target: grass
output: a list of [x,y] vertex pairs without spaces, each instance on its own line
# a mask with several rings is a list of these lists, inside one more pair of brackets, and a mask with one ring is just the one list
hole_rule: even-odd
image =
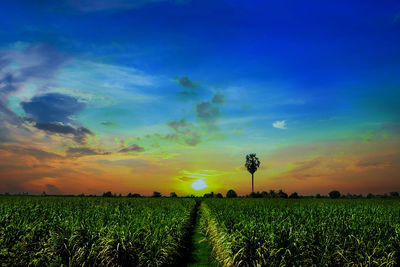
[[183,266],[192,258],[191,266],[376,266],[396,266],[400,264],[400,201],[396,199],[247,199],[208,199],[152,198],[52,197],[14,197],[1,196],[0,201],[0,262],[2,266],[74,266],[78,265],[137,266]]
[[303,199],[299,200],[285,199],[247,199],[221,200],[211,199],[204,201],[205,217],[204,231],[213,247],[214,254],[221,264],[227,266],[263,266],[267,265],[278,266],[288,265],[292,266],[304,265],[327,266],[351,266],[358,265],[392,266],[400,263],[400,200],[311,200]]
[[173,265],[185,256],[184,249],[189,232],[192,226],[192,213],[196,203],[194,199],[135,199],[119,198],[115,199],[99,198],[28,197],[0,197],[0,262],[4,265],[98,265],[123,266],[156,266]]

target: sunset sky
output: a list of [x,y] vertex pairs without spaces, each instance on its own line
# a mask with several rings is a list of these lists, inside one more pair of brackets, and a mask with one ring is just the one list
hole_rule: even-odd
[[251,176],[244,167],[246,153],[256,153],[262,163],[255,175],[255,191],[275,189],[302,194],[325,194],[334,189],[347,193],[382,193],[400,190],[400,1],[300,1],[136,0],[107,0],[15,1],[2,1],[0,9],[0,192],[39,194],[44,191],[49,194],[102,194],[105,190],[125,194],[129,192],[148,195],[153,192],[202,195],[211,191],[225,194],[228,189],[235,189],[240,195],[251,192]]

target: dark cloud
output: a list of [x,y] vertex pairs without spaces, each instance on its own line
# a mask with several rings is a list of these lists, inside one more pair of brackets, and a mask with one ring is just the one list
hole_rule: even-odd
[[56,160],[63,159],[65,158],[55,153],[50,152],[46,152],[46,151],[34,148],[27,147],[9,146],[0,145],[0,149],[13,152],[14,153],[18,155],[23,155],[32,156],[39,160],[46,160],[50,159],[51,160]]
[[175,131],[173,132],[175,133],[164,136],[164,139],[171,140],[172,140],[179,143],[191,146],[195,146],[201,142],[202,140],[201,135],[193,124],[188,122],[183,118],[184,119],[179,120],[175,120],[167,123],[167,127],[168,126]]
[[187,123],[185,119],[183,118],[180,120],[175,120],[167,123],[167,125],[171,128],[175,130],[179,130],[180,128],[184,128],[192,125],[188,123]]
[[38,96],[33,97],[30,101],[26,102],[22,102],[21,105],[27,115],[28,115],[36,121],[42,123],[61,122],[65,123],[71,121],[69,117],[78,113],[84,108],[86,104],[78,101],[79,100],[74,97],[58,93],[49,93],[49,94]]
[[197,117],[205,121],[215,121],[220,115],[220,113],[219,108],[215,105],[209,102],[204,102],[197,104],[196,108],[197,116]]
[[119,152],[143,152],[144,150],[144,148],[137,145],[138,144],[134,144],[132,145],[131,145],[120,150]]
[[387,167],[392,165],[391,162],[386,162],[374,161],[368,160],[366,161],[359,161],[357,164],[357,166],[364,168],[382,168]]
[[[8,108],[7,104],[9,95],[17,91],[27,83],[33,80],[41,80],[43,88],[44,87],[51,85],[54,76],[60,68],[69,59],[64,55],[60,54],[47,44],[40,44],[36,45],[31,45],[21,50],[6,50],[0,51],[0,111],[9,123],[20,124],[21,120]],[[14,62],[17,67],[11,66]]]
[[62,195],[63,193],[59,188],[54,185],[50,184],[46,184],[45,187],[46,185],[46,193],[50,195]]
[[96,155],[108,155],[111,153],[107,152],[100,152],[90,148],[84,147],[69,147],[66,152],[68,156],[74,157],[78,157]]
[[75,128],[69,125],[66,125],[58,123],[36,123],[35,126],[38,129],[45,131],[49,134],[57,134],[68,135],[72,135],[74,140],[78,143],[85,143],[86,140],[88,135],[93,135],[95,134],[88,129],[89,128],[81,127]]
[[212,103],[217,104],[223,104],[224,102],[224,95],[220,93],[216,93],[213,97],[212,99]]
[[176,77],[174,80],[182,87],[186,89],[195,89],[199,88],[199,85],[195,82],[191,80],[186,76],[182,76],[180,77]]

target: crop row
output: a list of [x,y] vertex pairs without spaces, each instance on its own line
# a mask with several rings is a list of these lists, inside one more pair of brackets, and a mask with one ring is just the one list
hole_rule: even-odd
[[0,197],[0,262],[6,266],[51,265],[88,266],[154,266],[173,265],[183,258],[190,228],[192,227],[195,203],[194,199],[107,199],[103,198],[19,197]]
[[223,266],[375,266],[392,266],[400,264],[400,202],[396,200],[305,200],[275,199],[271,200],[253,199],[210,199],[202,202],[200,210],[201,214],[201,226],[211,246],[215,257]]

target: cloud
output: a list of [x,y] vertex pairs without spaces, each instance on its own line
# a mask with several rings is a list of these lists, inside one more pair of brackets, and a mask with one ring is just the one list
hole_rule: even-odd
[[88,135],[93,135],[95,134],[88,129],[89,128],[81,127],[75,128],[69,125],[65,125],[60,123],[36,123],[34,127],[38,129],[42,130],[49,134],[50,134],[73,135],[73,139],[78,143],[85,143]]
[[276,121],[271,125],[275,128],[282,129],[287,129],[286,122],[287,121],[284,120],[280,121]]
[[363,160],[365,161],[359,161],[356,165],[363,168],[383,168],[388,167],[392,165],[391,162],[385,162],[366,160],[368,161]]
[[45,88],[53,84],[53,79],[55,75],[63,65],[67,62],[69,58],[53,49],[49,44],[39,44],[35,45],[30,45],[26,46],[21,49],[10,49],[0,51],[0,114],[3,120],[8,122],[8,123],[20,125],[23,121],[8,108],[8,96],[17,92],[29,82],[33,81],[37,82],[39,88]]
[[45,187],[46,185],[46,193],[50,195],[62,195],[63,193],[59,188],[54,185],[50,184],[46,184]]
[[66,152],[68,156],[74,157],[78,157],[96,155],[108,155],[111,153],[107,152],[100,152],[90,148],[84,147],[69,147]]
[[49,160],[58,160],[63,159],[65,158],[55,153],[47,152],[43,150],[35,148],[30,147],[10,146],[0,145],[0,149],[12,152],[18,155],[26,155],[34,157],[39,160],[41,160],[39,161],[51,159]]
[[185,182],[193,182],[197,180],[198,180],[198,178],[183,176],[181,177],[178,178],[178,179]]
[[143,152],[144,150],[144,148],[137,145],[137,144],[133,144],[120,150],[119,152]]
[[198,118],[199,118],[206,121],[214,121],[219,117],[220,113],[219,108],[211,103],[209,102],[203,102],[196,105],[196,110]]
[[183,76],[179,77],[175,77],[174,80],[182,87],[188,89],[195,89],[199,88],[199,84],[191,80],[186,76]]
[[183,89],[183,90],[177,93],[179,97],[181,97],[184,99],[183,100],[194,97],[198,94],[196,93],[198,93],[196,89],[199,89],[199,84],[191,80],[186,76],[181,76],[183,77],[175,77],[174,79]]
[[116,125],[112,122],[108,121],[105,121],[101,122],[101,125],[106,126],[111,126]]
[[180,120],[175,120],[167,123],[168,126],[173,129],[177,131],[181,128],[185,128],[186,127],[191,126],[191,124],[186,122],[187,121],[183,118]]
[[86,105],[85,103],[80,102],[74,97],[58,93],[49,93],[49,94],[38,96],[33,97],[30,101],[26,102],[21,102],[21,106],[27,115],[28,115],[36,121],[39,122],[49,123],[50,122],[62,122],[64,123],[72,121],[69,117],[78,113],[83,110]]
[[201,135],[193,124],[188,122],[183,118],[183,119],[179,120],[175,120],[167,123],[167,127],[168,126],[175,131],[173,134],[169,134],[163,137],[166,139],[169,140],[173,140],[179,143],[191,146],[195,146],[200,143],[201,143],[202,139]]
[[223,104],[224,102],[224,95],[220,93],[216,93],[213,97],[212,99],[212,103],[217,104]]

